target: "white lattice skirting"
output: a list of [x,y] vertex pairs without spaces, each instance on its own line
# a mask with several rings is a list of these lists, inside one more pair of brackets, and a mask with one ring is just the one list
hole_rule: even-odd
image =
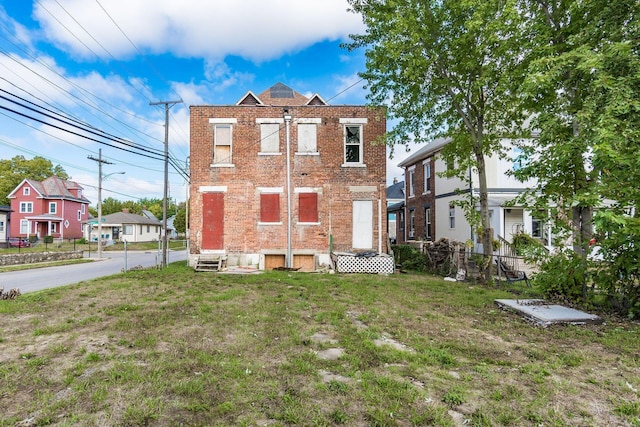
[[371,256],[367,257],[363,256],[356,256],[353,254],[336,254],[336,270],[340,273],[362,273],[385,274],[393,274],[395,270],[395,265],[394,258],[386,254],[379,254],[375,256]]

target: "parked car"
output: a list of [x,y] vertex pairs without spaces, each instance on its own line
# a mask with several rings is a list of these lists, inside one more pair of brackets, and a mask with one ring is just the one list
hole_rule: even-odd
[[8,241],[10,247],[21,247],[19,248],[26,247],[30,247],[31,243],[27,239],[13,238],[9,238]]

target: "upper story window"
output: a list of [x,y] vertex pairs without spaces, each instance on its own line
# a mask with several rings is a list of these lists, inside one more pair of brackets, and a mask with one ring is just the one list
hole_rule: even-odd
[[82,204],[81,207],[81,213],[84,214],[86,210],[86,208],[85,204]]
[[33,211],[33,203],[31,202],[21,202],[20,205],[20,213],[32,213]]
[[24,187],[23,188],[23,195],[28,196],[30,195],[30,190],[31,188],[26,186]]
[[431,190],[431,161],[432,160],[428,159],[423,162],[424,189],[424,193],[429,193]]
[[77,213],[77,220],[80,221],[81,221],[82,217],[82,214],[80,210],[78,210]]
[[50,214],[54,214],[57,213],[57,203],[55,202],[50,202],[49,205],[49,212]]
[[408,169],[408,179],[407,183],[408,187],[408,191],[409,197],[414,197],[415,195],[414,184],[415,186],[415,166],[416,165],[412,166]]
[[257,118],[256,121],[260,126],[260,154],[281,154],[280,149],[280,132],[281,124],[285,121],[281,118],[271,118],[267,119],[261,118]]
[[321,123],[321,119],[317,118],[301,118],[297,120],[298,145],[296,154],[318,154],[317,139],[317,126]]
[[516,147],[514,147],[512,151],[513,163],[513,170],[515,171],[519,170],[523,167],[526,166],[526,160],[524,151],[520,148]]
[[344,125],[343,131],[344,133],[344,162],[343,166],[364,166],[364,153],[363,132],[363,128],[367,121],[367,119],[350,118],[352,119],[340,119],[340,123]]
[[213,159],[212,166],[233,166],[232,152],[233,130],[233,125],[237,123],[237,119],[227,118],[210,118],[209,122],[213,124]]

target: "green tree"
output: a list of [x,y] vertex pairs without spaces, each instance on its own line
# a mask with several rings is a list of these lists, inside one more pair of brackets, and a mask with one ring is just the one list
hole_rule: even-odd
[[178,205],[177,210],[175,214],[174,227],[177,233],[182,234],[186,234],[186,203],[183,202]]
[[[571,259],[578,256],[580,267],[570,279],[580,289],[569,292],[587,298],[589,281],[588,254],[593,231],[593,213],[606,199],[615,200],[614,204],[601,212],[599,231],[611,243],[614,235],[628,243],[629,235],[620,234],[620,224],[634,219],[628,215],[629,209],[638,206],[640,162],[637,156],[640,102],[638,85],[640,73],[638,17],[640,13],[640,2],[624,0],[594,0],[582,2],[559,0],[523,0],[520,5],[529,18],[527,22],[531,49],[528,54],[531,59],[528,76],[521,88],[526,107],[532,114],[531,128],[540,134],[535,145],[523,145],[525,164],[515,175],[521,179],[535,178],[539,184],[526,197],[531,207],[546,209],[552,214],[559,237],[568,239],[573,248]],[[612,245],[610,254],[626,265],[624,251],[619,251],[621,242]],[[639,229],[629,222],[628,231]],[[613,277],[620,277],[619,273],[611,272]]]
[[41,181],[51,176],[56,176],[64,180],[69,179],[68,175],[60,165],[54,166],[51,161],[43,157],[37,156],[31,159],[26,159],[24,156],[18,155],[9,160],[0,160],[0,205],[10,205],[10,200],[6,197],[25,179],[29,179]]
[[[470,167],[478,171],[479,183],[479,202],[468,192],[470,200],[463,204],[467,217],[482,241],[484,253],[483,279],[490,282],[492,249],[487,194],[485,157],[501,151],[500,139],[515,135],[523,118],[517,109],[518,87],[522,79],[523,43],[520,39],[521,15],[513,0],[392,0],[386,1],[348,0],[354,11],[360,13],[367,27],[364,35],[352,35],[352,42],[346,45],[349,49],[366,48],[367,68],[361,75],[368,82],[370,103],[381,105],[388,104],[389,119],[398,119],[398,124],[387,135],[389,144],[404,144],[408,141],[425,142],[439,136],[451,138],[444,155],[455,161],[456,169],[447,173],[468,180]],[[481,209],[477,213],[477,201]]]
[[102,200],[102,215],[108,215],[114,213],[121,212],[123,207],[123,203],[115,198],[109,197]]

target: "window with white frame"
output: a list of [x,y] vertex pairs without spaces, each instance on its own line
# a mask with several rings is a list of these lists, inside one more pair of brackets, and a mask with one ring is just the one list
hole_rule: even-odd
[[30,190],[31,188],[27,186],[26,185],[23,189],[23,195],[28,196],[30,195]]
[[86,212],[86,208],[85,204],[82,204],[81,207],[81,214],[84,214]]
[[209,121],[213,126],[213,166],[232,166],[232,141],[233,125],[237,123],[237,119],[225,118],[210,118]]
[[276,122],[270,121],[272,122],[264,122],[260,123],[260,131],[261,135],[260,144],[260,154],[273,154],[280,153],[280,124]]
[[304,119],[299,119],[297,127],[298,135],[298,141],[297,154],[314,154],[318,152],[317,145],[317,126],[320,122],[320,119],[317,119],[317,123],[311,122],[315,119],[308,119],[301,121]]
[[21,202],[20,205],[20,213],[32,213],[33,211],[33,203],[31,202]]
[[79,222],[82,218],[82,215],[81,210],[78,210],[77,213],[77,219]]
[[431,161],[432,160],[428,159],[423,162],[424,189],[424,193],[429,193],[431,190]]
[[24,219],[20,221],[20,234],[24,235],[29,234],[29,221],[25,219]]
[[51,214],[55,214],[57,211],[57,203],[55,202],[50,202],[49,205],[49,213]]
[[425,237],[428,241],[432,239],[431,228],[431,211],[430,207],[425,207],[424,211],[425,225]]
[[456,215],[455,209],[455,205],[453,204],[449,204],[449,228],[451,229],[455,229],[455,213]]
[[415,239],[415,210],[411,209],[409,213],[409,238],[411,239]]
[[52,234],[57,232],[57,223],[51,223],[50,233],[52,233]]
[[408,169],[408,189],[409,197],[415,197],[415,192],[414,188],[415,182],[415,165]]
[[123,226],[123,234],[126,235],[133,235],[133,226],[132,224],[128,224]]
[[342,118],[338,120],[343,126],[344,150],[344,162],[343,166],[364,166],[364,142],[363,127],[367,122],[367,118]]
[[355,163],[359,164],[363,163],[362,136],[362,125],[346,125],[344,129],[345,147],[345,163]]
[[4,232],[5,230],[5,225],[4,221],[0,221],[0,232]]

